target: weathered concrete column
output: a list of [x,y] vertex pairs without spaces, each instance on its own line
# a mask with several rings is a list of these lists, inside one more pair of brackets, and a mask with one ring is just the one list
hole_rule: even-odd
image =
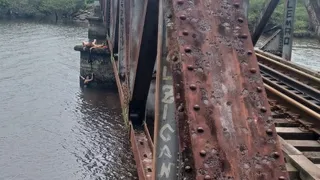
[[[80,76],[84,77],[85,78],[87,76],[91,77],[92,72],[94,74],[94,78],[92,82],[90,82],[89,87],[92,88],[108,88],[112,89],[116,88],[116,84],[115,80],[111,61],[109,52],[105,49],[93,50],[90,54],[89,50],[84,50],[82,46],[83,45],[81,45],[73,47],[76,51],[80,51]],[[80,77],[80,86],[83,87],[83,81]]]
[[[113,89],[116,88],[116,84],[114,76],[110,53],[108,48],[100,49],[93,49],[90,53],[88,48],[83,49],[82,45],[74,46],[74,50],[75,50],[80,52],[80,76],[85,77],[89,76],[90,78],[92,73],[94,74],[94,78],[92,82],[89,83],[89,87],[94,88],[109,88]],[[89,22],[88,33],[88,39],[92,41],[92,40],[96,39],[98,44],[106,44],[106,35],[107,33],[105,25],[102,18],[101,11],[100,3],[96,0],[95,2],[94,15],[91,17],[87,18]],[[80,77],[80,87],[84,86],[83,81]]]
[[297,0],[285,0],[284,20],[283,25],[283,31],[282,50],[282,57],[287,60],[289,61],[291,60],[292,50],[293,39],[294,27],[294,21],[296,5]]

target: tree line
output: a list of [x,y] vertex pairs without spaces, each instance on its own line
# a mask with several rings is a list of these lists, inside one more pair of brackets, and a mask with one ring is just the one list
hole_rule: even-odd
[[91,3],[95,0],[0,0],[0,14],[4,15],[12,15],[26,17],[31,17],[43,15],[53,15],[53,13],[56,17],[57,21],[58,17],[65,16],[72,16],[72,14],[76,12],[80,9],[81,9],[85,8],[88,3]]

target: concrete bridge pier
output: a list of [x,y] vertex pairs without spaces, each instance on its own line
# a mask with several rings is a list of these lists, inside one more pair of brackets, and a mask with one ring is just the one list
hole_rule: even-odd
[[[102,49],[93,49],[90,53],[90,49],[84,49],[81,45],[77,45],[73,49],[80,52],[80,76],[85,77],[89,76],[91,79],[91,74],[94,73],[94,79],[89,83],[88,87],[93,88],[109,88],[113,89],[117,87],[116,86],[111,59],[110,51],[106,48]],[[97,39],[97,44],[102,44],[106,42],[106,28],[103,22],[100,9],[100,5],[101,4],[97,3],[94,11],[94,15],[88,18],[89,23],[88,32],[88,39],[91,40]],[[79,76],[80,86],[83,87],[84,85],[83,80]]]

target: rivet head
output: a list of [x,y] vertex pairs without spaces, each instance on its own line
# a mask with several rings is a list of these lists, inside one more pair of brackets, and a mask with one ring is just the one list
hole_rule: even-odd
[[243,18],[239,17],[241,18],[238,18],[238,22],[243,23],[244,22]]
[[268,135],[272,135],[273,133],[272,129],[267,129],[266,132]]
[[194,105],[193,109],[197,111],[200,110],[200,106],[196,104],[197,105]]
[[205,175],[204,179],[206,180],[210,180],[211,179],[210,175]]
[[190,33],[186,30],[185,30],[181,33],[186,36]]
[[195,68],[191,65],[188,65],[187,68],[189,70],[193,70]]
[[260,110],[260,111],[264,113],[268,111],[267,110],[265,107],[261,107]]
[[273,152],[272,155],[274,158],[279,158],[280,156],[281,155],[277,152]]
[[177,56],[173,56],[172,59],[172,61],[176,62],[178,59],[178,57]]
[[198,133],[203,133],[204,131],[205,130],[201,127],[198,127],[197,130]]
[[240,4],[238,3],[234,3],[234,7],[239,8],[240,6]]
[[287,179],[283,176],[281,176],[277,179],[281,180],[285,180]]
[[244,33],[245,34],[242,34],[238,35],[239,38],[243,38],[244,39],[248,38],[248,35]]
[[178,0],[177,3],[177,4],[181,5],[185,2],[182,0]]
[[257,72],[256,68],[250,68],[250,72],[252,73],[256,73]]
[[206,151],[205,150],[201,150],[200,153],[200,155],[204,157],[205,155],[206,157]]
[[250,50],[248,50],[247,53],[248,55],[252,55],[254,53]]
[[190,87],[191,90],[196,90],[197,88],[195,84],[191,84]]
[[189,166],[185,166],[185,171],[190,172],[191,171],[191,167]]
[[184,108],[182,104],[180,104],[179,108],[178,106],[178,111],[181,112],[185,111],[184,110]]
[[257,92],[262,92],[262,88],[261,87],[257,87]]
[[185,15],[181,15],[180,18],[182,20],[186,20],[186,16]]
[[191,47],[187,46],[188,47],[184,47],[186,48],[184,49],[186,53],[190,53],[191,51]]

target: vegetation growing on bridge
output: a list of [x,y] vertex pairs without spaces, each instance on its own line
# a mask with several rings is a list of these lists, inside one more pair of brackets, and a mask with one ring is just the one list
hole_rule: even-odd
[[38,16],[44,16],[55,15],[57,21],[59,17],[68,17],[72,16],[72,14],[86,7],[87,4],[93,2],[93,0],[0,0],[0,16],[7,15],[11,16],[26,17],[30,17],[30,18]]
[[[295,18],[295,33],[303,33],[307,31],[308,31],[309,23],[309,19],[307,11],[304,4],[303,0],[297,0],[297,4]],[[252,27],[260,15],[263,5],[266,0],[250,0],[249,21],[250,27]],[[273,13],[271,18],[267,26],[270,27],[274,27],[272,26],[283,24],[284,4],[284,0],[280,0],[280,1],[277,7]]]
[[[44,16],[55,15],[56,19],[60,17],[71,17],[77,12],[81,9],[84,9],[88,3],[91,3],[95,0],[0,0],[0,16],[4,14],[13,14],[17,16],[27,17]],[[307,32],[309,25],[309,20],[307,12],[302,0],[298,0],[296,12],[295,23],[295,33]],[[260,15],[261,10],[263,5],[266,0],[250,0],[250,6],[249,21],[250,27],[252,27]],[[268,27],[272,27],[276,25],[282,24],[283,15],[284,7],[284,0],[280,0],[279,4],[268,23]]]

